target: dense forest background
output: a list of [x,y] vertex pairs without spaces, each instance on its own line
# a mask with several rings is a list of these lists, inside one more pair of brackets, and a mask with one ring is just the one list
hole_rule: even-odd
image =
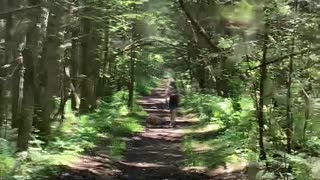
[[[219,141],[228,142],[228,147],[232,149],[232,160],[236,159],[257,164],[260,179],[315,179],[320,177],[320,70],[320,38],[319,33],[320,13],[320,0],[177,0],[31,0],[0,0],[0,179],[31,179],[43,177],[53,165],[65,164],[67,160],[88,149],[93,148],[99,132],[107,132],[112,140],[110,146],[112,152],[118,152],[123,143],[117,138],[116,127],[133,134],[141,128],[135,120],[144,116],[136,102],[137,97],[148,94],[161,78],[169,74],[176,80],[183,97],[182,105],[186,108],[182,113],[196,113],[203,124],[219,126],[224,134]],[[189,165],[200,165],[213,166],[213,156],[209,154],[209,158],[202,158],[193,151],[192,146],[201,143],[191,137],[186,139],[185,146],[186,157],[190,158]],[[118,118],[128,118],[126,126],[118,122]],[[208,140],[206,145],[212,148]]]

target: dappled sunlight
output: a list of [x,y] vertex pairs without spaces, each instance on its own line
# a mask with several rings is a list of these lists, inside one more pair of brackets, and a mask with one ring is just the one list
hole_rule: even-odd
[[103,169],[111,166],[112,161],[107,158],[109,157],[105,156],[101,157],[97,156],[96,157],[88,156],[82,156],[82,157],[74,161],[72,166],[70,167],[77,170],[90,170]]
[[205,124],[201,125],[201,124],[196,125],[191,128],[186,129],[187,133],[194,134],[201,134],[213,132],[217,132],[218,131],[222,128],[221,125],[214,123],[210,123],[212,124]]
[[130,163],[122,162],[120,161],[119,163],[127,166],[139,168],[155,168],[164,167],[167,165],[163,165],[152,163],[142,162],[134,163]]
[[154,178],[165,177],[194,177],[201,176],[205,177],[204,174],[198,173],[193,174],[178,167],[183,163],[184,156],[181,150],[181,142],[188,128],[193,124],[197,122],[194,116],[185,117],[181,116],[177,117],[176,122],[176,127],[172,128],[168,126],[169,122],[169,117],[168,110],[164,109],[163,104],[164,100],[162,95],[165,93],[164,88],[159,88],[152,91],[152,95],[146,98],[142,98],[139,102],[148,114],[155,115],[165,120],[166,124],[157,126],[147,126],[143,131],[133,137],[128,142],[127,150],[125,151],[123,160],[119,162],[119,169],[123,169],[123,173],[122,177],[139,177],[143,179],[154,177]]
[[264,179],[308,180],[319,178],[320,136],[320,27],[320,0],[123,0],[0,0],[0,180],[169,180],[225,180]]

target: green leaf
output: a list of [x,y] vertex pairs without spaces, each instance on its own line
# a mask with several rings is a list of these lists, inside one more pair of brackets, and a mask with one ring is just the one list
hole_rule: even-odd
[[130,19],[138,19],[143,17],[143,15],[141,14],[136,13],[132,13],[130,14],[124,14],[123,17]]
[[232,40],[228,39],[224,39],[223,36],[219,41],[218,46],[219,48],[226,49],[231,48],[233,43]]
[[319,58],[316,54],[312,54],[308,57],[312,60],[315,61],[319,59]]

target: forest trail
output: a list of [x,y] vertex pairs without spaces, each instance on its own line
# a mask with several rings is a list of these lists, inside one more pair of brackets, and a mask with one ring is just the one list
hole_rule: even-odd
[[[205,180],[210,179],[215,180],[230,179],[242,179],[236,172],[222,172],[229,169],[221,170],[216,168],[210,176],[210,172],[197,169],[192,170],[192,168],[180,168],[185,159],[182,150],[181,151],[183,138],[186,134],[186,130],[197,122],[194,118],[182,116],[178,116],[176,120],[176,128],[170,128],[169,110],[164,108],[166,83],[164,81],[158,88],[154,88],[150,96],[144,97],[137,102],[139,103],[149,115],[154,115],[165,119],[167,124],[160,126],[149,126],[145,124],[145,130],[130,139],[127,144],[127,148],[124,154],[123,160],[118,163],[118,167],[121,173],[115,178],[122,180]],[[217,170],[221,173],[216,174]]]
[[71,168],[66,169],[55,179],[64,180],[107,180],[111,179],[118,180],[236,180],[240,180],[244,179],[238,172],[234,172],[228,168],[219,168],[209,171],[206,169],[195,167],[184,168],[180,166],[186,160],[182,151],[182,145],[183,139],[187,132],[186,130],[192,128],[192,125],[197,123],[195,119],[190,116],[178,116],[176,120],[176,127],[172,129],[169,125],[169,111],[164,108],[166,83],[164,82],[158,87],[153,89],[150,96],[142,97],[138,102],[149,115],[155,115],[164,118],[167,124],[160,126],[152,126],[146,125],[144,120],[141,121],[145,128],[142,132],[126,139],[127,143],[126,150],[124,151],[122,160],[115,162],[114,163],[104,150],[98,150],[106,146],[102,141],[104,145],[100,145],[101,147],[78,159]]
[[161,126],[146,126],[144,131],[131,138],[128,144],[124,155],[124,159],[120,161],[118,166],[121,172],[118,179],[125,180],[145,180],[176,179],[207,179],[206,174],[195,173],[184,171],[179,168],[179,164],[181,164],[184,159],[181,150],[181,144],[184,134],[184,129],[194,123],[194,120],[181,117],[177,117],[176,124],[177,125],[174,129],[169,127],[169,122],[168,110],[163,108],[164,104],[165,88],[166,90],[165,83],[163,83],[158,87],[153,90],[150,96],[141,98],[138,102],[149,115],[154,115],[166,119],[166,124]]

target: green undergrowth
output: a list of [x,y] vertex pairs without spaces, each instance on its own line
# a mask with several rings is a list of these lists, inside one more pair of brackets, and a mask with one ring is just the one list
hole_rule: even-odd
[[151,92],[152,88],[158,86],[160,82],[160,79],[156,78],[141,78],[139,79],[138,79],[135,85],[135,90],[139,95],[146,96],[151,94]]
[[[47,179],[57,174],[61,167],[69,166],[82,154],[98,149],[108,155],[112,159],[119,159],[126,146],[123,138],[139,132],[143,129],[139,122],[146,114],[141,107],[136,104],[134,105],[133,112],[129,113],[127,106],[128,93],[124,91],[116,92],[112,97],[105,98],[99,101],[98,107],[94,112],[78,117],[72,113],[69,102],[66,109],[66,118],[62,123],[58,122],[54,123],[52,127],[52,138],[49,144],[45,146],[34,134],[28,151],[13,155],[15,153],[9,150],[13,149],[11,144],[4,139],[0,139],[0,179],[12,180]],[[138,94],[135,98],[137,100]]]
[[209,168],[216,168],[230,164],[238,165],[245,164],[250,161],[256,161],[258,157],[256,152],[250,150],[249,146],[255,146],[255,141],[253,141],[255,134],[252,130],[254,127],[253,121],[254,115],[254,110],[253,105],[249,98],[244,97],[239,100],[243,111],[233,111],[232,100],[205,94],[197,93],[188,93],[182,101],[182,113],[185,114],[191,113],[197,115],[199,119],[198,123],[188,130],[188,132],[183,144],[183,150],[187,158],[186,157],[185,166],[201,166]]
[[[265,136],[265,146],[268,158],[268,162],[271,167],[268,171],[264,169],[265,162],[259,161],[259,149],[257,143],[257,126],[255,114],[255,109],[253,103],[249,97],[241,97],[239,101],[241,107],[241,111],[234,111],[232,104],[232,100],[215,96],[198,93],[187,93],[182,100],[182,105],[181,114],[196,114],[199,120],[197,124],[187,130],[187,134],[183,143],[183,149],[186,159],[184,163],[185,166],[200,166],[212,169],[229,165],[239,167],[254,163],[259,164],[262,169],[256,176],[256,179],[274,179],[287,176],[294,179],[314,179],[314,177],[319,177],[319,157],[314,157],[305,152],[294,151],[292,155],[288,155],[283,148],[279,148],[278,144],[273,143],[271,136]],[[317,143],[319,138],[315,138],[306,142],[304,148],[312,146],[314,151],[319,151],[320,147]],[[289,164],[293,171],[286,175],[283,167]],[[273,130],[266,127],[266,134]],[[281,144],[280,147],[285,147],[285,144]]]

